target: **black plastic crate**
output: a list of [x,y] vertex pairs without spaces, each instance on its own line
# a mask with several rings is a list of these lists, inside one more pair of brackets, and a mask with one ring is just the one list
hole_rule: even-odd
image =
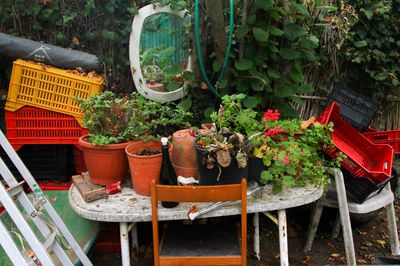
[[340,113],[343,119],[344,119],[351,125],[359,131],[364,132],[366,128],[367,128],[378,109],[378,104],[372,99],[358,93],[342,85],[338,85],[332,92],[329,96],[327,102],[327,107],[334,101],[340,105]]
[[360,204],[361,204],[368,198],[381,192],[385,185],[392,179],[390,178],[379,184],[376,184],[366,177],[365,178],[355,177],[349,172],[346,169],[342,168],[342,172],[343,174],[347,197],[351,200]]
[[[20,148],[17,153],[31,173],[36,180],[49,180],[59,182],[64,182],[68,181],[75,171],[72,150],[72,145],[49,145],[25,145]],[[0,147],[0,156],[13,174],[16,179],[21,180],[22,176],[6,154],[4,150]]]

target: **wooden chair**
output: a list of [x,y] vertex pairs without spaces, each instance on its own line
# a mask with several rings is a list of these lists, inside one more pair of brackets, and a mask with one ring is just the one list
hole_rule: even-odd
[[[247,265],[247,209],[246,192],[247,184],[244,178],[240,184],[209,186],[169,186],[156,184],[154,180],[151,185],[152,213],[153,242],[154,252],[154,265],[172,265],[176,266],[183,265]],[[238,228],[234,226],[232,234],[229,234],[228,226],[200,225],[181,225],[168,227],[165,231],[161,240],[159,238],[158,213],[158,201],[175,202],[208,202],[233,201],[236,200],[241,200],[241,225],[240,236],[238,233]]]

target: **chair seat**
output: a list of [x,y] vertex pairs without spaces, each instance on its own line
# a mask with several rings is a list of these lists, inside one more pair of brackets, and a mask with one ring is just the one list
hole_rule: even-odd
[[[350,213],[357,213],[361,214],[371,212],[380,209],[394,201],[394,195],[390,190],[386,189],[382,189],[379,193],[374,195],[366,200],[361,204],[352,201],[348,201],[348,208]],[[338,206],[337,195],[334,187],[331,191],[331,186],[328,191],[327,196],[323,204],[325,206],[337,208]]]
[[229,225],[202,225],[194,224],[184,225],[174,224],[167,227],[162,240],[161,241],[161,251],[160,256],[164,257],[171,256],[240,256],[241,252],[240,247],[240,241],[238,231],[239,231],[238,227],[233,224]]

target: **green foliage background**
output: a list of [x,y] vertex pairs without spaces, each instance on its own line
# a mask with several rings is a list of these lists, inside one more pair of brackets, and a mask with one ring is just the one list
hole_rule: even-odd
[[[360,92],[374,97],[382,101],[399,101],[400,51],[400,0],[335,0],[306,0],[287,1],[277,0],[236,0],[235,5],[235,26],[233,48],[230,55],[230,65],[217,91],[222,95],[237,93],[247,94],[243,104],[247,107],[263,110],[267,108],[279,108],[282,114],[292,116],[298,115],[294,110],[303,105],[305,98],[316,96],[326,96],[336,83],[343,83]],[[134,88],[130,72],[128,50],[132,20],[140,7],[153,1],[135,0],[0,0],[0,32],[2,32],[52,44],[84,51],[98,55],[107,64],[108,88],[114,91],[131,92]],[[200,119],[217,108],[220,100],[207,90],[201,89],[202,76],[196,72],[196,79],[188,96],[180,104],[193,111]],[[207,28],[201,30],[204,35],[207,31],[209,36],[204,43],[203,56],[206,62],[209,77],[215,82],[223,65],[213,52],[213,38],[209,33],[210,22],[207,25],[207,12],[213,12],[202,9]],[[162,4],[170,4],[173,9],[193,11],[194,0],[162,0]],[[228,5],[229,1],[223,1],[226,25],[229,13]],[[0,68],[0,75],[6,78],[9,73],[4,64]],[[0,87],[7,88],[3,78]],[[189,36],[188,42],[193,42],[193,36]]]

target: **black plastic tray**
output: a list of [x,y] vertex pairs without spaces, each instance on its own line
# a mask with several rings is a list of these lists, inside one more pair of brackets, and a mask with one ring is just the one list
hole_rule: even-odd
[[342,85],[335,87],[329,96],[327,102],[327,107],[333,102],[337,102],[340,106],[340,113],[343,119],[344,119],[351,125],[361,132],[365,131],[378,109],[378,104],[372,99],[358,93]]

